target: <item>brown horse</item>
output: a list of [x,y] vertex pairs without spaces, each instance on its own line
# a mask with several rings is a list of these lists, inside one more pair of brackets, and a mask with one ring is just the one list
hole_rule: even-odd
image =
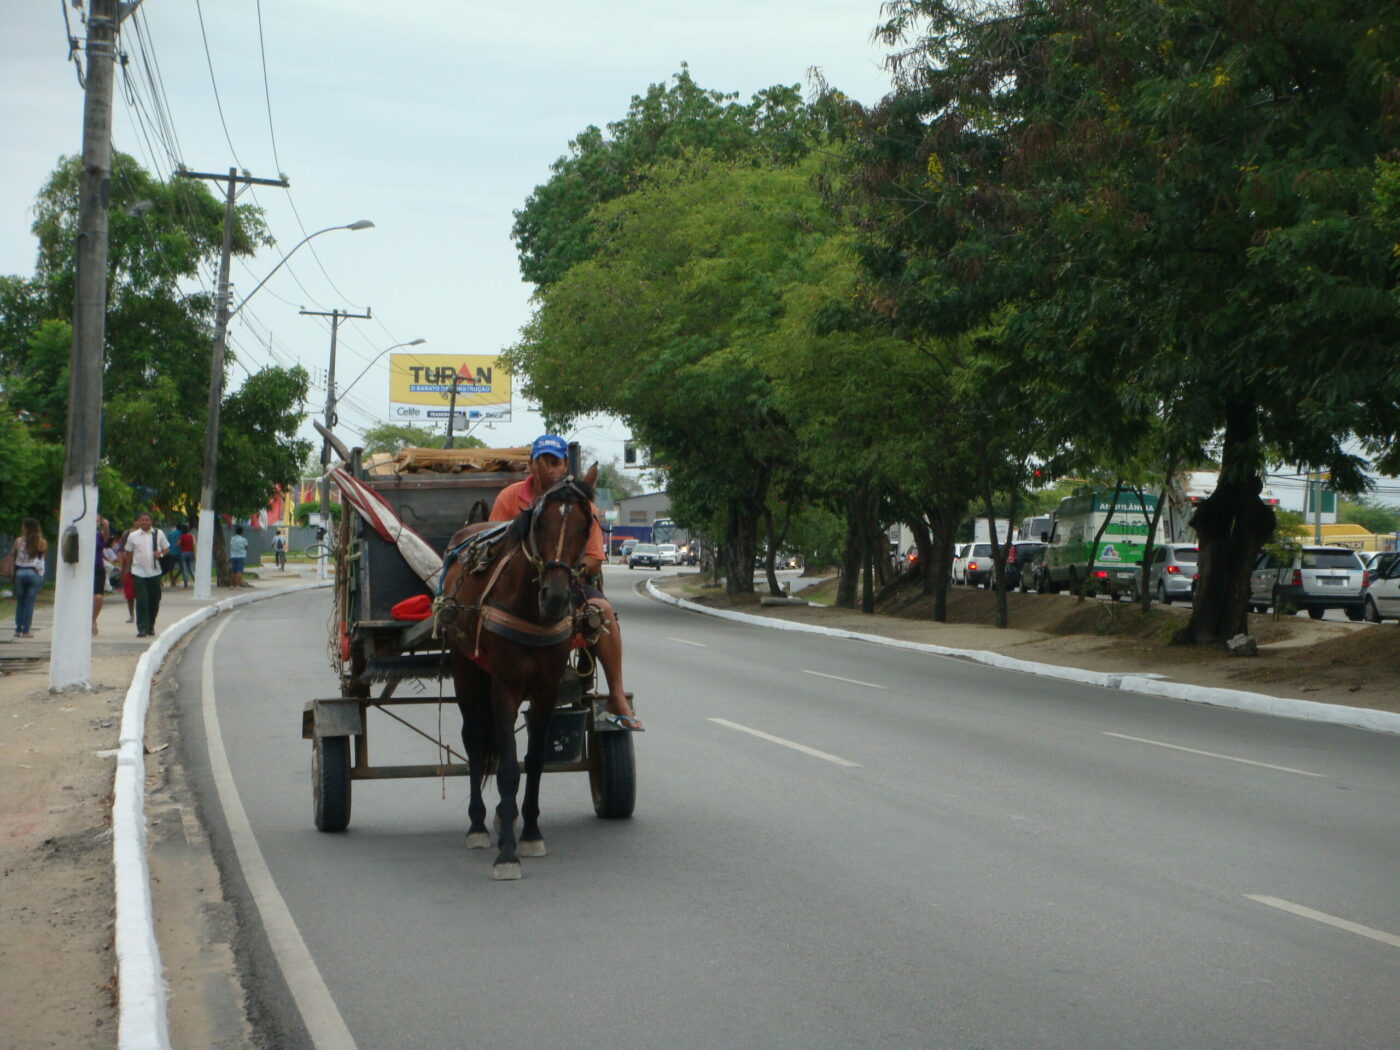
[[[522,874],[520,858],[546,855],[538,822],[540,781],[545,757],[546,734],[575,634],[575,595],[580,594],[577,575],[592,524],[591,504],[597,464],[581,480],[568,475],[503,529],[471,524],[451,540],[440,592],[438,620],[450,650],[458,702],[463,716],[462,738],[470,767],[469,848],[489,848],[482,780],[494,772],[498,785],[499,851],[492,870],[495,880],[519,879]],[[514,729],[521,706],[528,699],[526,781],[519,840],[515,837],[516,798],[520,777]]]

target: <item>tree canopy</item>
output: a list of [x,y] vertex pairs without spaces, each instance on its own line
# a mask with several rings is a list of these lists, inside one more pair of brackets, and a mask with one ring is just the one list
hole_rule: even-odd
[[[194,516],[200,488],[211,347],[212,297],[189,288],[197,274],[217,260],[222,238],[223,206],[201,182],[176,178],[162,185],[126,154],[113,152],[110,201],[108,318],[104,348],[102,510],[116,517],[135,504],[152,506],[172,517]],[[37,196],[33,229],[39,244],[34,275],[0,277],[0,405],[15,433],[16,458],[40,475],[28,489],[27,513],[45,520],[53,516],[62,464],[74,280],[72,240],[77,221],[80,158],[65,158]],[[267,367],[249,375],[240,389],[228,389],[221,411],[218,510],[243,517],[265,506],[274,484],[294,482],[307,443],[295,438],[309,381],[304,369]],[[236,211],[234,251],[247,254],[269,240],[258,210],[241,205]],[[226,368],[237,365],[236,354],[227,354]]]

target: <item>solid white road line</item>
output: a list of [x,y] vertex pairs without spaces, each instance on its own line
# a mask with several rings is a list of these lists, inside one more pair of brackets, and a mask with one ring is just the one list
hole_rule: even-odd
[[1326,778],[1325,774],[1300,770],[1197,749],[1111,732],[1102,732],[1107,736],[1224,760],[1311,777]]
[[668,640],[700,648],[709,648],[706,644],[697,642],[687,639],[669,636],[666,636]]
[[708,720],[716,724],[755,736],[759,738],[844,767],[859,767],[860,764],[809,747],[786,739],[782,738],[721,718],[709,718]]
[[316,1050],[356,1050],[356,1045],[270,873],[252,829],[232,775],[217,716],[213,668],[214,655],[220,636],[233,617],[226,614],[208,641],[202,665],[202,712],[212,771],[218,795],[240,865],[280,967]]
[[1343,919],[1275,897],[1247,894],[1247,898],[1262,904],[1288,912],[1298,916],[1320,922],[1393,947],[1400,948],[1400,937]]
[[869,688],[883,690],[888,689],[885,686],[867,682],[809,670],[801,670],[801,673],[861,686]]

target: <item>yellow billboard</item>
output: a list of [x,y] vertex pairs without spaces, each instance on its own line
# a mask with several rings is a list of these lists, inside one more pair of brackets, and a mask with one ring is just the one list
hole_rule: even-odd
[[464,355],[396,353],[390,355],[390,414],[394,422],[423,424],[446,422],[450,407],[455,404],[457,426],[483,420],[510,421],[511,378],[493,355]]

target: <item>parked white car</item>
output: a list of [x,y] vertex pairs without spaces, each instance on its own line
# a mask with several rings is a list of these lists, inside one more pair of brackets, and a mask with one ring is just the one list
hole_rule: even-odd
[[1387,619],[1400,619],[1400,555],[1390,552],[1381,557],[1373,559],[1368,570],[1370,581],[1363,595],[1363,615],[1365,620],[1376,624]]
[[963,572],[965,568],[966,555],[971,546],[971,543],[959,543],[954,545],[953,558],[951,564],[951,574],[952,582],[956,584],[964,583]]

